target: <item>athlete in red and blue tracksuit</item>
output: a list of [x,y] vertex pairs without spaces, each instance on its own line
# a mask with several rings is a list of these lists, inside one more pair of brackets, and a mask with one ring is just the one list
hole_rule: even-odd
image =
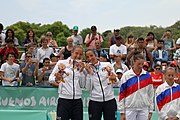
[[121,83],[119,99],[119,109],[121,114],[125,114],[125,116],[126,120],[147,120],[148,118],[149,113],[152,113],[153,111],[153,101],[154,93],[151,75],[147,72],[142,69],[141,73],[138,76],[134,71],[132,67],[130,70],[124,73],[121,79],[122,83]]
[[159,120],[165,120],[169,118],[170,117],[176,117],[180,119],[180,85],[179,85],[175,83],[171,86],[168,85],[167,82],[165,82],[159,86],[156,91],[156,102],[159,118]]

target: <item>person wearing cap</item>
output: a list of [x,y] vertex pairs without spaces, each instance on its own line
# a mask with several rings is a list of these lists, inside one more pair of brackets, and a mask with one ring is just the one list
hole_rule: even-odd
[[148,62],[145,61],[143,65],[143,68],[146,72],[147,70],[148,72],[149,66]]
[[152,82],[152,78],[150,74],[146,71],[142,69],[143,67],[144,60],[144,56],[141,54],[137,54],[135,55],[134,56],[134,64],[132,68],[123,74],[122,79],[121,77],[121,82],[119,98],[119,104],[118,104],[120,112],[120,116],[121,120],[150,120],[151,118],[154,107],[153,99],[154,95],[153,85]]
[[168,61],[168,51],[164,49],[164,40],[158,40],[157,43],[157,49],[153,50],[152,53],[154,64],[161,63],[163,61]]
[[179,120],[180,118],[180,99],[179,95],[180,89],[180,85],[179,85],[173,81],[175,80],[173,79],[175,75],[175,69],[171,67],[167,67],[165,71],[164,72],[164,78],[165,82],[159,86],[158,87],[156,90],[156,103],[155,101],[157,108],[156,106],[158,115],[158,120]]
[[52,70],[58,61],[59,60],[59,56],[55,53],[52,53],[50,56],[50,61],[51,59],[50,64],[50,65],[52,68]]
[[86,35],[85,41],[84,42],[86,46],[87,47],[91,49],[95,49],[96,48],[95,44],[95,40],[100,40],[102,44],[103,40],[103,39],[101,35],[97,33],[97,27],[95,26],[91,26],[91,33]]
[[119,34],[120,29],[119,31],[119,29],[114,29],[114,34],[109,38],[108,43],[108,48],[110,48],[110,46],[116,43],[116,36],[120,35]]
[[174,68],[175,69],[175,73],[174,80],[176,83],[180,84],[180,72],[178,70],[178,65],[176,61],[171,61],[169,66]]
[[116,76],[117,81],[117,85],[115,86],[112,87],[120,87],[121,85],[121,80],[123,73],[124,72],[120,69],[117,69],[116,72],[117,78]]
[[163,83],[163,73],[161,71],[161,65],[157,64],[154,66],[154,71],[152,72],[150,72],[151,77],[152,75],[153,87],[156,88]]
[[178,40],[176,42],[176,50],[174,54],[174,60],[178,63],[179,69],[180,72],[180,38],[178,38]]
[[122,44],[123,38],[120,36],[116,36],[116,44],[115,44],[111,46],[110,45],[109,55],[110,53],[110,57],[113,61],[114,59],[115,54],[121,54],[121,59],[124,61],[126,58],[127,53],[127,49],[125,45]]
[[73,46],[76,45],[83,45],[83,40],[82,36],[78,34],[78,30],[79,30],[78,26],[74,26],[73,29],[73,35],[71,37],[73,40]]
[[148,66],[152,67],[153,63],[152,55],[150,51],[146,49],[146,45],[144,39],[145,38],[139,37],[141,38],[136,39],[135,44],[135,48],[130,51],[129,52],[127,56],[127,64],[128,66],[132,66],[133,64],[133,58],[134,54],[140,53],[141,54],[145,57],[144,58],[145,61],[149,61],[150,63],[150,65]]

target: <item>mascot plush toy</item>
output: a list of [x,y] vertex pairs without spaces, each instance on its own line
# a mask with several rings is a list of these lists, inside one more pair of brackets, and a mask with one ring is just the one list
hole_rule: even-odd
[[105,69],[106,72],[107,70],[107,76],[105,77],[109,78],[109,80],[108,84],[116,84],[116,79],[117,75],[112,72],[112,68],[110,66],[106,66]]
[[[64,78],[64,77],[69,76],[69,73],[64,71],[66,67],[65,65],[61,63],[61,64],[58,65],[58,67],[59,71],[56,73],[55,74],[56,79],[57,77],[56,82],[59,83],[61,82],[65,83]],[[64,76],[65,73],[66,76]]]

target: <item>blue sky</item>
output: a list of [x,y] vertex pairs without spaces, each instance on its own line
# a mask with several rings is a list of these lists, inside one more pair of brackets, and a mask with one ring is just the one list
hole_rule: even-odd
[[115,28],[120,28],[126,26],[144,26],[155,25],[165,27],[169,26],[173,24],[180,19],[180,0],[9,0],[11,1],[5,0],[1,1],[1,5],[0,9],[1,13],[0,22],[4,24],[5,27],[10,25],[19,21],[26,21],[32,23],[52,24],[55,21],[61,21],[69,27],[71,28],[75,25],[79,26],[80,30],[84,28],[90,27],[92,25],[96,25],[99,32],[103,32],[106,30],[112,30]]

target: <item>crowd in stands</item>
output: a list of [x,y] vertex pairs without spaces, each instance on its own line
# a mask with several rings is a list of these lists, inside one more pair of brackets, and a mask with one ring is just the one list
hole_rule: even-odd
[[[156,96],[158,100],[156,101],[161,102],[160,94],[165,90],[169,90],[170,86],[174,86],[173,90],[179,88],[175,88],[180,82],[180,38],[176,40],[172,39],[170,30],[165,31],[161,39],[155,39],[155,34],[152,32],[147,33],[147,36],[143,38],[141,37],[136,38],[132,35],[128,36],[126,42],[120,34],[121,31],[118,29],[114,29],[113,35],[109,39],[107,48],[102,48],[102,43],[107,41],[104,41],[102,36],[97,32],[97,26],[91,26],[91,33],[87,34],[85,40],[83,40],[82,36],[78,34],[78,26],[74,26],[72,36],[67,37],[67,46],[63,46],[60,50],[56,50],[59,48],[57,41],[53,40],[53,33],[50,31],[41,36],[41,42],[39,47],[38,44],[39,44],[35,38],[35,34],[33,30],[28,30],[25,38],[21,45],[27,49],[24,53],[20,54],[17,46],[20,46],[16,37],[13,30],[9,29],[3,34],[3,26],[4,25],[0,24],[0,42],[1,46],[0,51],[0,61],[1,65],[0,72],[1,86],[32,86],[36,85],[40,86],[59,87],[62,81],[54,81],[49,78],[54,70],[57,69],[57,62],[61,63],[60,61],[66,60],[70,60],[68,64],[72,63],[70,58],[72,54],[76,57],[81,54],[73,51],[74,46],[81,46],[85,45],[88,50],[84,56],[87,58],[82,61],[85,62],[89,62],[93,63],[93,59],[94,55],[99,62],[98,64],[108,62],[107,65],[112,65],[112,70],[116,75],[116,82],[111,86],[116,87],[120,87],[120,91],[122,88],[122,96],[120,97],[120,101],[123,100],[124,101],[127,97],[123,92],[126,89],[125,84],[128,84],[126,79],[130,79],[132,72],[139,68],[134,68],[134,66],[142,65],[143,70],[142,74],[150,75],[152,81],[153,89],[157,89]],[[170,116],[165,114],[164,109],[168,109],[170,114],[170,108],[164,108],[162,104],[158,104],[158,110],[164,112],[160,112],[160,116],[164,119],[169,120]],[[136,58],[139,53],[143,59],[140,63],[140,58]],[[61,76],[62,73],[64,73],[63,68],[57,75]],[[92,110],[90,112],[96,111],[97,107],[91,107]],[[92,73],[87,66],[86,66],[87,73]],[[92,100],[90,104],[95,105],[97,104]],[[92,91],[95,89],[87,87]],[[150,87],[146,88],[152,92]],[[133,76],[142,76],[140,75],[136,74]],[[126,107],[133,107],[131,106],[123,105]],[[112,74],[106,69],[108,71],[108,75]],[[121,115],[124,116],[124,110]],[[180,119],[180,115],[176,117]],[[66,101],[61,100],[62,103]],[[80,73],[76,73],[80,76]],[[127,101],[131,104],[132,102]],[[94,98],[95,102],[97,100]],[[131,116],[129,119],[133,118]],[[141,70],[141,67],[138,69]],[[55,77],[55,73],[53,76]],[[94,77],[93,75],[90,77]],[[113,110],[117,110],[113,108]],[[172,119],[176,120],[176,118]],[[178,115],[179,113],[175,114]]]

